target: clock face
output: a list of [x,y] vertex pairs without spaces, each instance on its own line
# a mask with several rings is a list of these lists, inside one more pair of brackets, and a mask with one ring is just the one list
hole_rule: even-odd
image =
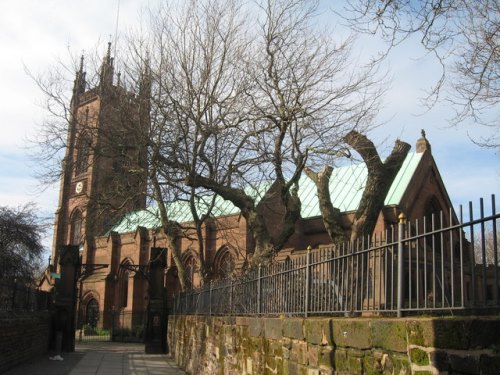
[[76,194],[80,194],[83,190],[83,183],[84,182],[80,181],[76,184],[75,189]]

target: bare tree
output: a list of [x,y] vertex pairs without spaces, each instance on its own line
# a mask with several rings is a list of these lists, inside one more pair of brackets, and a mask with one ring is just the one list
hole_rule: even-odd
[[35,273],[40,270],[41,258],[44,248],[41,242],[46,229],[46,224],[41,221],[37,214],[36,208],[32,203],[16,208],[0,207],[0,262],[2,269],[0,276],[0,280],[4,280],[10,282],[16,279],[23,282],[32,282],[38,275]]
[[442,75],[430,92],[427,98],[427,104],[432,106],[442,97],[456,107],[456,114],[451,121],[456,124],[468,119],[491,128],[490,137],[474,140],[479,144],[486,147],[499,147],[498,105],[500,101],[500,3],[495,0],[424,0],[420,1],[398,0],[377,1],[369,0],[348,0],[344,17],[356,31],[366,32],[381,35],[389,44],[390,49],[414,35],[420,38],[420,42],[425,49],[436,56],[442,67]]
[[[268,262],[293,233],[295,223],[300,216],[299,181],[306,164],[312,167],[336,158],[343,145],[343,137],[352,129],[363,133],[372,123],[382,90],[378,84],[376,65],[358,66],[350,59],[351,39],[336,43],[331,32],[316,25],[317,3],[303,0],[289,1],[262,1],[252,5],[238,0],[191,0],[172,8],[167,5],[152,13],[151,28],[147,33],[133,35],[128,42],[123,74],[119,81],[129,95],[119,96],[110,115],[127,122],[127,106],[148,91],[147,101],[139,102],[140,111],[147,109],[147,116],[140,116],[141,121],[148,121],[147,132],[124,126],[124,142],[131,137],[147,144],[147,172],[137,167],[137,176],[148,181],[146,192],[158,207],[163,230],[177,267],[182,289],[186,287],[180,241],[187,237],[192,241],[203,280],[211,273],[206,260],[202,227],[217,214],[217,199],[227,200],[239,209],[251,232],[254,247],[253,264]],[[102,144],[90,144],[93,153],[87,162],[92,163],[99,157],[117,160],[116,138],[111,133]],[[281,221],[276,226],[263,214],[262,205],[280,205]],[[81,125],[86,117],[68,115],[64,106],[62,120]],[[41,85],[50,99],[61,105],[67,102]],[[175,205],[183,202],[190,216],[176,214]],[[55,127],[48,133],[61,137],[61,128]],[[60,139],[62,147],[70,144]],[[113,196],[113,188],[107,194]]]
[[[67,59],[58,59],[47,71],[35,72],[30,67],[25,67],[25,72],[39,88],[43,96],[40,105],[44,111],[44,117],[38,127],[38,132],[29,142],[32,151],[31,156],[35,166],[34,172],[40,183],[41,187],[49,186],[60,181],[64,169],[61,165],[69,162],[64,158],[71,140],[68,135],[71,124],[85,131],[83,122],[78,123],[85,118],[75,118],[72,108],[72,99],[79,92],[83,93],[86,89],[98,87],[99,83],[99,69],[103,51],[94,48],[86,52],[85,68],[83,56],[78,57],[69,49]],[[89,114],[86,119],[92,122],[94,114]]]
[[299,1],[264,1],[259,4],[263,15],[259,22],[262,35],[257,45],[258,55],[256,75],[258,90],[253,101],[260,119],[270,126],[270,145],[273,176],[279,188],[279,195],[285,208],[283,230],[273,241],[274,250],[264,252],[268,254],[280,249],[293,232],[295,221],[300,217],[300,202],[298,196],[299,180],[306,164],[314,165],[326,155],[335,155],[341,144],[343,135],[351,129],[366,130],[372,120],[376,107],[377,90],[374,77],[376,65],[372,65],[354,70],[349,69],[348,64],[353,64],[350,58],[351,38],[337,44],[327,30],[315,26],[318,2]]
[[[167,146],[157,155],[163,169],[168,168],[184,174],[186,185],[201,191],[208,190],[233,203],[240,210],[252,233],[255,246],[252,262],[256,264],[269,261],[273,254],[281,249],[293,232],[296,220],[300,217],[299,180],[306,163],[316,163],[326,157],[334,156],[343,136],[352,128],[365,129],[372,120],[380,91],[374,78],[375,66],[350,69],[349,53],[352,40],[336,44],[330,35],[314,26],[317,3],[302,1],[264,1],[250,10],[257,23],[249,23],[245,10],[237,1],[189,2],[179,19],[176,12],[164,12],[156,19],[151,54],[158,91],[155,99],[164,124],[170,129],[159,140]],[[272,232],[259,206],[276,199],[283,207],[282,222]]]
[[491,228],[487,228],[482,235],[476,235],[474,241],[474,251],[475,255],[476,263],[481,264],[491,265],[495,265],[495,260],[499,262],[500,255],[498,252],[500,248],[500,232],[499,228],[496,228],[496,232]]
[[[236,18],[239,10],[236,2],[204,2],[189,1],[175,9],[165,6],[152,15],[152,28],[146,43],[152,74],[150,158],[149,162],[153,196],[159,208],[162,223],[165,233],[169,234],[169,243],[183,289],[185,278],[179,242],[181,238],[192,239],[202,282],[211,274],[206,261],[206,251],[202,228],[210,218],[217,214],[213,212],[218,193],[186,182],[193,177],[207,175],[213,182],[227,179],[228,170],[240,168],[239,161],[247,157],[247,164],[251,163],[252,157],[245,149],[245,139],[237,126],[245,120],[247,111],[243,105],[243,93],[247,79],[237,72],[240,55],[245,52],[245,39],[240,37],[240,18]],[[179,223],[169,208],[175,202],[183,202],[188,209],[190,221]],[[144,49],[134,48],[135,59],[142,60],[145,56]],[[138,45],[141,38],[132,42]]]

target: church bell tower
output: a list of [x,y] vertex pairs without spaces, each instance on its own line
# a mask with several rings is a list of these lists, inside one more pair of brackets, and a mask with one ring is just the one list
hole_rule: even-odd
[[128,212],[145,208],[147,169],[146,152],[149,124],[149,103],[150,85],[149,74],[145,70],[141,76],[135,94],[121,86],[119,73],[115,83],[114,60],[111,56],[111,44],[109,42],[107,52],[99,70],[97,86],[89,88],[87,84],[83,57],[75,77],[71,102],[65,157],[63,161],[58,208],[56,212],[52,255],[54,272],[57,272],[61,249],[67,245],[78,246],[83,263],[94,263],[95,238],[106,233],[117,220]]

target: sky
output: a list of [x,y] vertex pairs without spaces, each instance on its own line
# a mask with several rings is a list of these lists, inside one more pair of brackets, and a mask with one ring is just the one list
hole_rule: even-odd
[[[42,215],[51,220],[57,207],[59,185],[41,191],[33,172],[35,167],[29,157],[27,139],[36,138],[36,129],[46,114],[40,104],[44,98],[31,77],[26,72],[26,68],[35,75],[46,71],[58,61],[68,59],[68,49],[75,53],[93,48],[100,42],[104,53],[107,41],[121,38],[129,29],[140,24],[145,9],[156,4],[159,0],[2,0],[0,15],[0,100],[1,126],[0,147],[0,206],[16,207],[29,202],[36,202]],[[425,129],[433,154],[446,187],[454,205],[467,205],[468,201],[477,202],[481,196],[489,200],[489,196],[500,191],[500,155],[492,150],[478,147],[470,140],[470,136],[479,137],[484,130],[470,123],[459,127],[450,127],[448,120],[453,112],[444,105],[438,105],[430,111],[425,111],[420,105],[419,99],[439,75],[439,66],[432,56],[426,56],[415,41],[409,41],[392,52],[385,68],[389,71],[391,80],[378,121],[383,124],[369,134],[381,150],[389,151],[395,139],[399,138],[414,146],[420,135],[421,129]],[[374,51],[381,44],[366,37],[359,40],[356,52],[361,56]],[[322,17],[327,22],[337,22],[336,16],[326,10]],[[50,249],[52,232],[43,242]],[[323,6],[328,10],[329,2],[324,1]]]

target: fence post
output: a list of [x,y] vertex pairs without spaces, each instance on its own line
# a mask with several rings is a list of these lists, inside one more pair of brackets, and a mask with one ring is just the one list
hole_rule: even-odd
[[230,282],[230,315],[232,315],[233,311],[233,280],[231,277]]
[[184,293],[183,291],[184,297],[184,302],[185,300],[184,307],[184,314],[188,315],[188,294],[186,290]]
[[17,285],[17,279],[14,279],[13,290],[12,297],[11,308],[14,309],[16,308],[16,303]]
[[24,305],[25,303],[24,309],[29,310],[33,310],[32,307],[32,290],[30,287],[26,286],[24,286],[25,300]]
[[402,310],[403,294],[403,242],[406,219],[404,213],[401,213],[398,218],[399,219],[398,238],[398,266],[397,273],[398,271],[397,286],[397,318],[402,316],[401,308]]
[[[110,341],[114,342],[115,332],[115,306],[112,306],[111,314],[112,316],[111,328],[110,331],[111,339]],[[83,329],[83,325],[81,329],[82,331]]]
[[209,284],[209,316],[213,315],[212,314],[212,281],[210,281]]
[[305,307],[304,305],[305,313],[305,317],[308,317],[309,306],[310,302],[310,275],[311,251],[312,247],[308,245],[307,249],[306,260],[306,270],[305,291]]
[[125,312],[125,308],[122,308],[120,327],[121,335],[121,342],[124,342],[124,328]]
[[260,263],[258,267],[257,284],[257,314],[260,315],[261,313],[261,279],[262,275],[261,272],[262,272],[261,268],[261,264]]

